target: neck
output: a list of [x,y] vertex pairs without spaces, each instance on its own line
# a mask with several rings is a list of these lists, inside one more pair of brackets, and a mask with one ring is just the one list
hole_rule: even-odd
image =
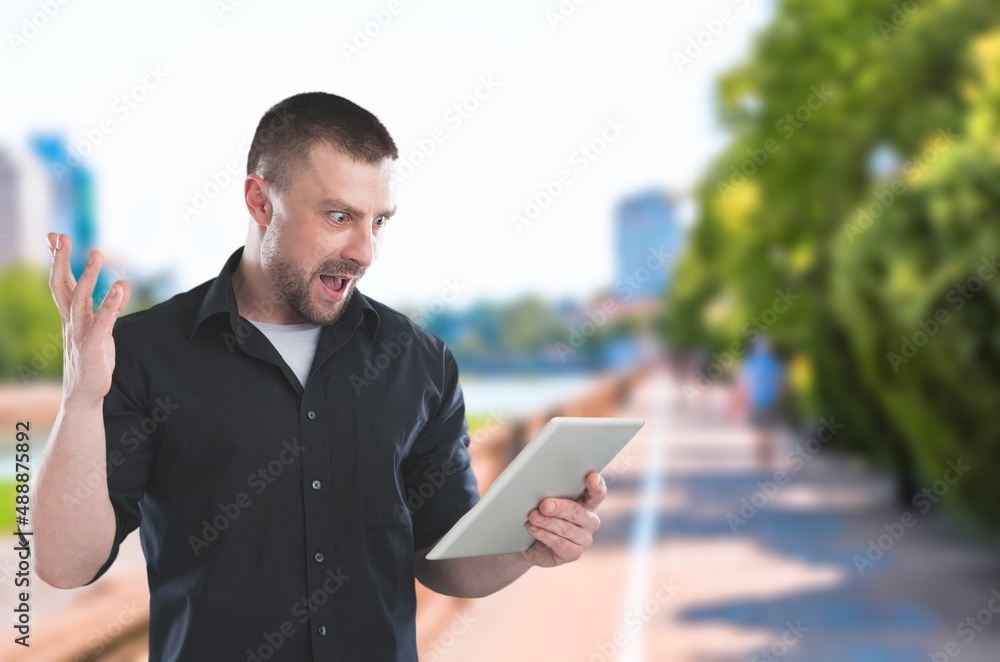
[[264,272],[257,254],[251,245],[247,244],[231,279],[239,313],[243,317],[249,320],[277,324],[289,324],[306,322],[305,320],[293,312],[281,298]]

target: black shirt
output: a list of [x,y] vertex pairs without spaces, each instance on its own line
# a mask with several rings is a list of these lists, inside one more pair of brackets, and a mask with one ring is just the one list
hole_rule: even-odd
[[147,310],[119,317],[114,326],[116,358],[112,387],[104,401],[109,491],[116,515],[115,545],[95,580],[112,564],[124,537],[138,526],[147,565],[151,598],[150,661],[339,660],[416,661],[413,551],[431,545],[479,500],[476,477],[470,468],[464,406],[455,360],[441,341],[396,311],[355,291],[336,324],[322,327],[308,379],[303,386],[264,334],[239,314],[230,278],[242,255],[242,246],[229,257],[219,276]]

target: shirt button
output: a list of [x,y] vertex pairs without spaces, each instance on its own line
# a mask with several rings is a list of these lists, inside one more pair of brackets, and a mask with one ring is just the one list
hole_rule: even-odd
[[322,636],[325,636],[327,632],[326,627],[321,625],[318,629],[318,633]]
[[311,485],[314,490],[319,490],[321,487],[321,482],[318,480],[314,480]]
[[314,411],[313,410],[309,410],[307,414],[308,418],[311,419],[311,420],[316,418],[316,415]]
[[314,559],[318,562],[323,562],[324,558],[323,554],[318,552],[319,553],[316,553]]

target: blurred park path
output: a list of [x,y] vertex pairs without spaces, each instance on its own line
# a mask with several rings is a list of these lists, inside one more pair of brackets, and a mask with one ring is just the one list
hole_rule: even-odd
[[[756,465],[750,427],[729,415],[729,392],[721,384],[703,393],[664,370],[656,370],[633,391],[617,415],[646,417],[646,427],[604,474],[610,491],[599,512],[603,523],[592,548],[580,561],[555,569],[533,569],[502,592],[477,600],[438,600],[418,614],[435,634],[419,643],[422,662],[525,660],[531,662],[806,660],[811,661],[992,661],[1000,659],[1000,596],[997,550],[963,541],[944,520],[938,506],[909,508],[910,519],[894,503],[892,479],[828,448],[837,441],[819,443],[786,432],[779,444],[775,465],[765,469]],[[3,652],[0,660],[76,659],[61,648],[64,628],[76,629],[96,649],[127,632],[132,633],[101,659],[144,660],[146,591],[143,559],[137,535],[131,535],[107,578],[87,588],[64,592],[37,582],[33,583],[32,610],[39,617],[31,651]],[[0,556],[0,576],[9,583],[18,565],[12,546]],[[73,603],[89,605],[60,628],[52,628],[50,620]],[[3,608],[13,609],[13,595],[4,591]]]
[[466,602],[442,633],[421,647],[422,662],[544,660],[553,662],[731,660],[887,661],[934,660],[990,661],[1000,659],[1000,627],[990,621],[1000,613],[1000,576],[995,551],[958,540],[936,510],[913,509],[904,527],[889,478],[835,451],[808,452],[819,444],[784,434],[772,468],[756,466],[751,431],[743,421],[728,416],[728,390],[721,384],[689,402],[679,378],[660,369],[636,389],[619,415],[646,417],[647,426],[606,473],[610,493],[599,512],[603,523],[592,548],[578,562],[554,569],[533,569],[512,585],[489,597]]

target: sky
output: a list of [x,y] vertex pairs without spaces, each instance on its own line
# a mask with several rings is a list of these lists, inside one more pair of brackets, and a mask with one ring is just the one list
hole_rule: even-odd
[[457,289],[459,306],[483,298],[506,301],[525,294],[583,299],[614,280],[612,210],[621,198],[653,187],[684,194],[727,140],[714,111],[715,80],[749,53],[754,33],[772,12],[765,0],[711,0],[695,3],[642,0],[568,0],[545,2],[464,3],[453,0],[387,0],[322,6],[297,0],[187,0],[157,4],[107,0],[13,0],[0,10],[4,121],[0,127],[0,147],[25,150],[32,132],[62,132],[97,178],[96,202],[100,251],[127,264],[126,277],[170,272],[178,293],[216,276],[226,257],[245,241],[248,217],[241,198],[248,143],[263,112],[276,102],[297,92],[319,90],[343,95],[378,115],[401,150],[396,214],[388,228],[380,255],[358,287],[388,305],[426,305]]

